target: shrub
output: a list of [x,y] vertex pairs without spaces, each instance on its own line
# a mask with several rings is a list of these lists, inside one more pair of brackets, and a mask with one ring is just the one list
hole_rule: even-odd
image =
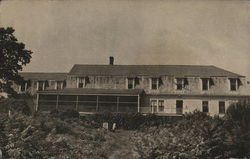
[[238,157],[245,157],[249,158],[250,156],[250,104],[246,102],[242,101],[244,102],[240,102],[230,105],[228,109],[227,108],[226,117],[227,121],[226,122],[226,127],[230,135],[229,137],[231,138],[232,142],[231,148],[234,153],[231,155]]
[[0,101],[0,107],[1,112],[7,113],[10,110],[16,112],[21,112],[23,114],[27,115],[31,115],[32,113],[31,109],[26,101],[27,100],[22,99],[6,98],[8,99],[4,99]]
[[51,116],[59,118],[63,120],[65,119],[74,118],[79,118],[80,116],[79,112],[73,109],[69,109],[65,111],[60,111],[56,109],[55,109],[51,111],[50,114]]
[[154,114],[143,115],[139,113],[117,113],[103,112],[105,113],[96,114],[88,117],[87,116],[88,120],[92,120],[100,124],[99,125],[100,127],[103,122],[107,122],[110,123],[109,126],[113,126],[110,124],[115,123],[116,123],[117,127],[120,128],[127,130],[134,130],[143,129],[152,126],[158,126],[170,123],[175,121],[176,120],[180,119],[181,118],[162,116],[158,116]]

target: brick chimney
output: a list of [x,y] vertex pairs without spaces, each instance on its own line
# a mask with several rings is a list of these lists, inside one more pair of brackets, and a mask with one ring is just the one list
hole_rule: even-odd
[[114,58],[115,57],[111,56],[109,58],[109,65],[114,65]]

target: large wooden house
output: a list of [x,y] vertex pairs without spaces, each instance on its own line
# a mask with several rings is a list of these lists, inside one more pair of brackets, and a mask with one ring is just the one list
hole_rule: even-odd
[[250,94],[249,86],[244,76],[213,66],[187,65],[114,65],[114,60],[111,56],[109,65],[74,65],[69,73],[20,73],[26,81],[23,85],[14,87],[21,93],[28,93],[36,95],[36,110],[46,111],[54,109],[77,109],[81,114],[92,113],[107,111],[114,112],[125,112],[154,113],[160,115],[179,115],[196,110],[208,113],[211,115],[223,115],[229,105],[242,99],[248,98]]

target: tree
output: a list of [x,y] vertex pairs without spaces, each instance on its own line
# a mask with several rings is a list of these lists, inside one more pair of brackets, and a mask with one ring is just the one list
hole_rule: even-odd
[[0,90],[1,90],[9,94],[15,94],[15,92],[11,86],[12,86],[13,82],[17,84],[21,84],[23,82],[23,78],[17,72],[22,70],[24,66],[30,62],[32,52],[30,50],[26,50],[25,48],[25,44],[18,42],[16,38],[13,34],[15,30],[11,27],[4,28],[0,27]]

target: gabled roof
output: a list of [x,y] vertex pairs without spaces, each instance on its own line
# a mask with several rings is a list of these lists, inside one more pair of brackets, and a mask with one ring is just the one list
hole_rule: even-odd
[[58,90],[48,90],[38,91],[39,94],[53,94],[70,95],[81,95],[85,94],[90,95],[106,95],[110,94],[115,95],[138,95],[143,93],[145,91],[142,89],[101,89],[83,88],[64,88],[66,89]]
[[92,75],[101,76],[108,76],[106,75],[115,76],[130,76],[132,77],[141,75],[154,76],[163,76],[163,75],[179,77],[194,76],[202,77],[207,78],[205,77],[223,76],[231,78],[244,77],[244,76],[213,66],[189,65],[85,65],[75,64],[71,70],[70,69],[69,75],[82,76],[88,76]]
[[40,81],[47,80],[52,80],[61,81],[66,80],[67,74],[68,73],[51,73],[39,72],[41,73],[35,72],[20,72],[19,75],[21,75],[24,79],[25,80],[42,80]]

